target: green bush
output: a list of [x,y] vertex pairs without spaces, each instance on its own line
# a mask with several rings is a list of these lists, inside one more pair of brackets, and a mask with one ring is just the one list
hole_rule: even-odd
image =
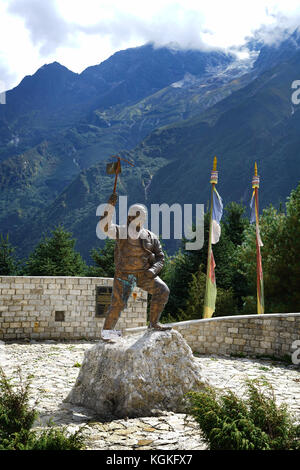
[[37,417],[37,413],[28,406],[29,394],[29,389],[30,383],[23,384],[21,377],[19,377],[19,388],[15,391],[11,383],[11,379],[7,379],[2,369],[0,369],[0,441],[3,439],[8,438],[16,433],[21,433],[25,436],[32,426],[34,421]]
[[300,425],[294,424],[285,404],[278,406],[275,401],[273,389],[264,379],[246,380],[247,390],[246,399],[239,398],[232,391],[217,393],[216,389],[206,386],[202,391],[189,393],[189,411],[199,424],[206,442],[211,450],[300,450]]
[[252,296],[246,296],[248,297],[243,297],[242,314],[249,315],[258,313],[257,312],[257,301],[256,297]]
[[30,382],[23,383],[19,370],[19,387],[13,386],[10,379],[8,379],[0,367],[0,450],[79,450],[83,448],[83,438],[80,430],[69,436],[66,435],[66,429],[56,429],[52,427],[39,432],[31,430],[34,422],[38,415],[36,411],[29,406],[29,394]]
[[79,450],[83,449],[83,438],[80,430],[69,436],[66,435],[66,428],[60,429],[51,428],[42,431],[39,433],[35,431],[24,432],[24,430],[18,433],[15,433],[8,438],[1,440],[0,438],[0,450]]

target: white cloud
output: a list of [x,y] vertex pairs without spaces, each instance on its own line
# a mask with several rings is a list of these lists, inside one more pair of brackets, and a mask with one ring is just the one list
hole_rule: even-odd
[[60,15],[53,0],[10,0],[7,11],[10,14],[18,16],[24,20],[24,25],[30,36],[32,43],[38,47],[41,55],[46,56],[55,51],[61,45],[68,45],[72,46],[72,25]]
[[229,48],[243,43],[247,37],[254,33],[268,43],[282,37],[285,28],[294,29],[299,24],[300,8],[298,1],[268,0],[225,0],[211,0],[207,2],[196,0],[151,0],[126,0],[62,0],[3,0],[0,4],[0,75],[5,76],[10,86],[15,85],[24,75],[33,73],[42,65],[56,60],[78,73],[88,66],[103,61],[117,50],[140,45],[150,41],[158,46],[176,42],[179,47],[205,49],[209,47]]

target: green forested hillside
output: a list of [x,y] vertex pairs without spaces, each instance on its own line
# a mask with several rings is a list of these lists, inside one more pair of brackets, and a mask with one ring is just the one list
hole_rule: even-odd
[[294,106],[291,101],[291,84],[296,76],[300,76],[300,53],[296,53],[293,58],[269,70],[245,87],[219,103],[200,116],[156,131],[145,141],[143,148],[137,148],[135,152],[150,156],[155,152],[155,148],[159,149],[161,156],[170,159],[170,163],[162,168],[153,179],[149,193],[151,201],[181,202],[188,201],[206,203],[209,191],[209,176],[214,155],[218,155],[219,183],[219,190],[225,200],[235,200],[247,203],[250,197],[250,185],[254,162],[257,161],[262,179],[261,188],[261,204],[264,206],[271,202],[277,204],[287,196],[292,188],[296,187],[300,174],[299,150],[300,146],[300,107]]
[[[165,48],[155,49],[150,45],[120,52],[101,64],[87,69],[81,75],[75,74],[56,62],[41,68],[31,77],[25,77],[19,86],[7,93],[7,104],[0,107],[0,228],[2,233],[10,232],[12,238],[19,241],[20,253],[34,240],[33,231],[29,237],[24,235],[24,227],[31,232],[35,219],[41,216],[41,211],[56,204],[56,198],[63,197],[69,186],[73,188],[77,184],[75,180],[81,171],[91,167],[93,175],[98,170],[92,167],[117,152],[135,147],[143,138],[159,125],[167,124],[192,115],[216,102],[244,83],[245,78],[238,79],[241,71],[226,73],[226,67],[234,59],[221,52],[173,51]],[[222,77],[214,83],[214,73],[206,72],[207,66],[223,71]],[[147,166],[157,167],[157,163],[148,162],[145,168],[146,179],[151,177],[147,172]],[[126,88],[122,91],[121,83],[127,83]],[[238,77],[232,84],[232,74]],[[86,203],[84,197],[80,204],[84,207]],[[102,187],[98,197],[104,196]],[[145,73],[150,66],[151,74]],[[68,213],[67,218],[73,218]],[[59,213],[55,220],[60,218]]]
[[[225,203],[234,200],[249,204],[254,161],[257,161],[261,178],[261,206],[282,202],[299,181],[300,108],[291,103],[291,84],[300,74],[300,54],[296,49],[288,55],[262,52],[262,59],[252,69],[237,67],[231,58],[220,53],[175,53],[164,48],[154,51],[151,45],[115,55],[103,65],[88,68],[80,77],[55,65],[55,75],[61,77],[60,86],[50,107],[48,96],[43,106],[39,102],[40,92],[51,88],[48,76],[45,84],[41,77],[46,73],[47,67],[31,83],[28,77],[25,84],[34,99],[26,104],[25,96],[19,111],[14,114],[12,106],[6,114],[0,106],[0,233],[10,233],[10,239],[17,247],[19,256],[26,256],[40,238],[41,232],[46,231],[61,223],[78,238],[77,247],[86,259],[91,248],[100,243],[95,234],[97,206],[107,200],[113,185],[113,179],[105,174],[105,162],[111,154],[119,153],[134,160],[135,168],[124,168],[119,185],[119,193],[128,195],[130,203],[206,203],[209,197],[209,179],[213,156],[218,155],[219,184],[218,189]],[[76,90],[75,101],[71,99],[72,91]],[[165,67],[160,77],[155,76]]]

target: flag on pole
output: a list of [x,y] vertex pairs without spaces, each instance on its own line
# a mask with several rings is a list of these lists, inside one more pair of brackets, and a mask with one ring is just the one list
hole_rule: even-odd
[[258,195],[259,183],[260,181],[257,170],[257,165],[255,162],[255,171],[254,176],[252,180],[252,184],[253,192],[250,204],[251,212],[250,223],[256,223],[256,250],[257,272],[257,314],[264,314],[264,296],[263,275],[262,264],[261,253],[260,249],[263,245],[260,234],[259,223],[259,216]]
[[258,209],[256,202],[256,198],[255,191],[254,189],[252,196],[250,204],[251,212],[250,221],[251,225],[252,223],[256,223],[256,235],[259,246],[262,247],[263,245],[260,234],[259,223],[257,223],[255,222],[259,220]]
[[213,245],[214,244],[218,243],[219,239],[220,239],[221,231],[220,221],[222,217],[223,211],[223,205],[222,200],[215,187],[214,185],[213,190],[213,196],[212,217],[212,237],[211,241]]
[[211,195],[210,220],[209,231],[208,256],[207,265],[206,287],[205,294],[203,318],[211,318],[215,310],[215,306],[217,291],[215,273],[215,268],[216,266],[212,248],[212,244],[216,244],[219,240],[221,231],[220,221],[223,213],[223,205],[222,200],[215,187],[218,181],[217,163],[217,159],[215,156],[214,161],[213,170],[211,174],[211,178],[210,183],[212,184]]
[[206,287],[204,303],[204,309],[203,318],[211,318],[215,310],[215,306],[217,291],[215,275],[215,269],[216,265],[215,263],[212,248],[210,251],[208,269],[206,280]]

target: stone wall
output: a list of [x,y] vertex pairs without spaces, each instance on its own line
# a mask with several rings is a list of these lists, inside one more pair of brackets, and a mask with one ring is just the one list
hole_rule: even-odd
[[[0,340],[21,339],[27,338],[36,339],[63,339],[98,338],[104,321],[104,315],[96,317],[96,289],[102,287],[111,287],[113,282],[111,278],[10,276],[0,277]],[[275,314],[230,316],[180,322],[171,325],[182,334],[194,352],[205,354],[244,354],[248,356],[264,355],[282,357],[293,354],[292,342],[300,339],[300,313],[291,313],[287,314]],[[136,288],[137,298],[130,297],[127,308],[123,311],[117,327],[127,334],[146,328],[147,316],[147,293]]]
[[223,354],[221,355],[243,354],[249,356],[258,356],[263,355],[280,357],[289,356],[293,353],[292,343],[296,340],[300,341],[300,313],[289,313],[287,314],[274,314],[231,316],[182,322],[173,324],[174,328],[182,334],[194,352],[198,352],[204,354]]
[[[98,338],[104,321],[104,315],[96,318],[96,287],[112,286],[113,280],[109,278],[69,277],[1,276],[0,281],[0,339],[22,339],[26,338],[37,339],[65,339]],[[147,315],[147,293],[136,288],[137,296],[135,300],[131,295],[128,303],[128,307],[124,310],[116,327],[122,330],[126,328],[146,325]]]
[[[175,329],[181,333],[186,340],[193,351],[202,354],[237,355],[254,356],[268,356],[281,357],[290,356],[295,351],[292,347],[292,343],[296,340],[300,341],[300,313],[290,313],[286,314],[271,314],[216,317],[216,318],[186,321],[170,324]],[[125,334],[131,334],[143,330],[143,328],[125,330]]]

